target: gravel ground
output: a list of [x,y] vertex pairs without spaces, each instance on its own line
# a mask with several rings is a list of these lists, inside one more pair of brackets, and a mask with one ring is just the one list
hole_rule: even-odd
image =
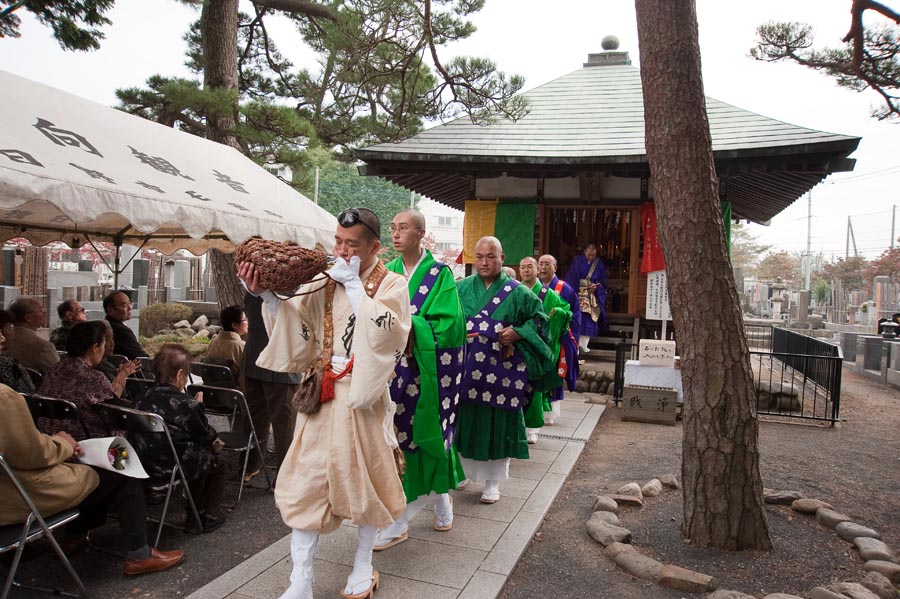
[[[680,476],[682,424],[671,427],[621,421],[621,409],[609,408],[602,419],[532,543],[511,576],[501,596],[505,599],[544,597],[637,599],[685,597],[685,593],[670,590],[633,578],[617,568],[587,534],[583,525],[590,516],[593,497],[632,481],[643,482],[670,472]],[[837,428],[764,422],[760,426],[761,467],[764,485],[773,489],[794,490],[829,503],[859,523],[877,529],[890,546],[900,547],[900,393],[845,370],[843,374],[841,422]],[[766,507],[774,551],[730,552],[697,548],[683,542],[679,530],[683,510],[680,492],[665,490],[660,497],[647,499],[642,510],[620,509],[620,521],[633,532],[633,543],[647,556],[712,575],[720,582],[718,586],[759,596],[778,591],[803,595],[809,588],[839,580],[857,580],[865,574],[855,549],[807,516],[793,513],[788,507]]]

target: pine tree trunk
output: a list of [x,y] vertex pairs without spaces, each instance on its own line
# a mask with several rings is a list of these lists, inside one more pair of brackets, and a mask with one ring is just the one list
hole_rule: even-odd
[[[238,90],[238,51],[237,46],[238,0],[206,0],[203,4],[200,21],[200,26],[202,41],[204,76],[204,89]],[[207,115],[207,138],[241,150],[233,134],[237,109],[237,95],[235,95],[232,111],[213,112]]]
[[[222,88],[232,90],[238,90],[238,51],[237,46],[238,0],[206,0],[203,5],[200,22],[202,40],[204,75],[204,89]],[[220,308],[231,305],[242,305],[243,293],[237,279],[231,255],[217,250],[210,250],[208,254],[212,274]],[[207,114],[207,139],[241,150],[233,133],[236,122],[237,104],[237,94],[232,111]]]
[[239,282],[236,275],[236,270],[233,263],[233,254],[216,250],[211,250],[207,253],[213,284],[217,293],[219,310],[227,306],[236,305],[243,305],[244,291]]
[[682,471],[684,502],[683,535],[694,544],[732,550],[771,548],[759,469],[758,429],[752,373],[735,283],[726,248],[701,75],[695,0],[636,0],[645,119],[646,147],[657,214],[658,230],[666,262],[672,312],[682,358],[682,372],[685,395],[683,421],[684,434]]

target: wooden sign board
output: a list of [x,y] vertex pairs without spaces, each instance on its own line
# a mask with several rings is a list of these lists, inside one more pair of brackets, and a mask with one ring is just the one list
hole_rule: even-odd
[[641,339],[639,342],[639,361],[641,366],[657,366],[674,367],[676,352],[676,342],[669,340]]
[[676,418],[677,390],[672,388],[634,385],[624,386],[623,395],[623,401],[624,411],[623,420],[628,421],[663,424],[674,426]]
[[645,317],[649,320],[672,320],[669,304],[666,271],[664,270],[648,273],[647,278],[646,311]]

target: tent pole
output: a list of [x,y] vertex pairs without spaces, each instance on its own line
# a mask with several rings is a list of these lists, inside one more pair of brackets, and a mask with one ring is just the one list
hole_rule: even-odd
[[117,236],[114,240],[115,247],[114,268],[113,275],[114,273],[114,278],[113,289],[114,291],[118,289],[118,283],[120,271],[121,248],[122,244],[122,238]]

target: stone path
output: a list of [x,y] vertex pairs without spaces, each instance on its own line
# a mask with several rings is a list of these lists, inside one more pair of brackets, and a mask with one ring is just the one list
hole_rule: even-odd
[[[581,394],[569,394],[562,408],[562,415],[553,427],[544,427],[537,444],[529,446],[531,460],[512,460],[509,480],[501,484],[501,500],[492,506],[479,503],[482,483],[471,483],[465,491],[453,491],[455,519],[452,531],[442,533],[432,530],[433,513],[425,509],[410,522],[409,540],[374,556],[374,568],[381,573],[377,596],[383,599],[492,599],[498,595],[551,505],[603,413],[606,406],[587,404]],[[291,567],[289,534],[190,595],[187,599],[276,599],[287,586]],[[346,522],[339,530],[320,539],[315,566],[314,591],[317,597],[335,597],[351,571],[356,543],[356,530]]]

